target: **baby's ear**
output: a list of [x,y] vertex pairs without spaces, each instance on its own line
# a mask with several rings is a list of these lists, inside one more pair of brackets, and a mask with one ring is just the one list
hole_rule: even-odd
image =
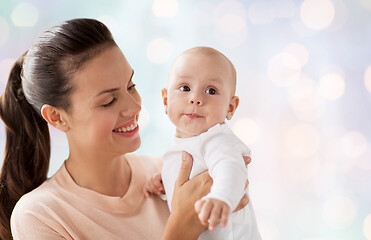
[[161,90],[162,94],[163,104],[165,109],[165,113],[168,114],[168,110],[167,95],[167,89],[164,88]]
[[233,117],[234,113],[236,110],[239,104],[239,97],[237,96],[233,96],[230,101],[228,111],[226,117],[227,120],[229,120]]

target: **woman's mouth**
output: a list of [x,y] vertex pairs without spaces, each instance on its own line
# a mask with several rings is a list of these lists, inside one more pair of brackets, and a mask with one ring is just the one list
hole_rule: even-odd
[[138,124],[136,120],[134,120],[132,124],[131,122],[131,125],[125,127],[125,126],[118,128],[113,130],[113,132],[119,133],[123,133],[130,132],[134,130],[138,127]]

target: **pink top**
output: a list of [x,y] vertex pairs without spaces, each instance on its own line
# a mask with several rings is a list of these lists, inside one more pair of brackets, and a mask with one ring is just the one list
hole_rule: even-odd
[[11,228],[14,239],[40,240],[45,239],[51,240],[56,239],[96,239],[155,240],[160,238],[167,219],[169,215],[169,211],[166,202],[154,195],[146,199],[143,193],[143,187],[147,178],[161,171],[161,158],[139,156],[128,154],[127,159],[132,171],[132,176],[128,192],[122,197],[114,197],[101,194],[79,186],[75,183],[67,171],[64,164],[53,177],[47,180],[39,187],[21,198],[14,208],[11,219]]

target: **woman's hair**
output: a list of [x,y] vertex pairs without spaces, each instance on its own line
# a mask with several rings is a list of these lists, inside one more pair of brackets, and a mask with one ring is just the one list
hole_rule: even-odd
[[4,156],[0,179],[0,239],[12,239],[10,228],[10,216],[15,205],[21,196],[37,187],[46,180],[49,166],[50,152],[50,139],[48,125],[41,115],[41,107],[46,104],[68,111],[70,106],[70,95],[74,88],[72,80],[75,72],[79,70],[83,64],[97,55],[107,47],[116,45],[109,29],[99,21],[91,19],[72,19],[61,24],[42,34],[37,41],[12,67],[5,90],[0,98],[0,116],[6,127],[6,140]]

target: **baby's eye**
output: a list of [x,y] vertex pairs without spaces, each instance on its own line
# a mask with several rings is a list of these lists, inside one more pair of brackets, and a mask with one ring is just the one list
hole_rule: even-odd
[[216,90],[212,88],[210,88],[206,90],[206,93],[211,95],[215,95],[216,94]]
[[187,86],[181,86],[179,89],[182,91],[186,92],[190,91],[190,88]]

